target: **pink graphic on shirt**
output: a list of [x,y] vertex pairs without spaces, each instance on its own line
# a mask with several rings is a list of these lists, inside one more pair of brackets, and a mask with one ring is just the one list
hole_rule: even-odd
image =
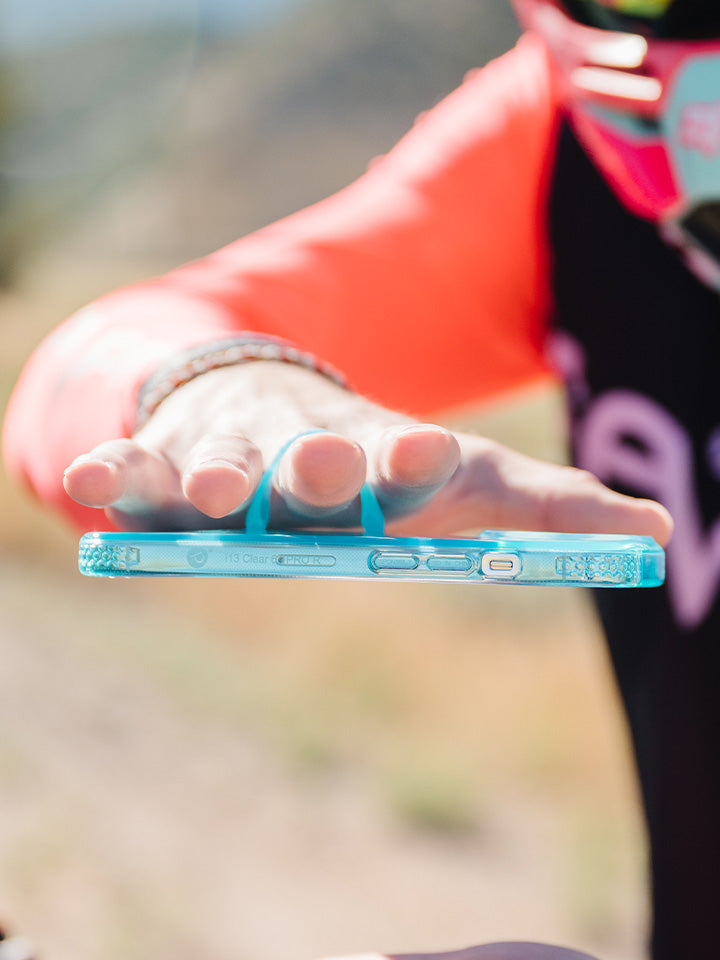
[[[720,520],[705,531],[697,499],[697,488],[692,445],[689,434],[679,421],[654,400],[630,390],[611,390],[591,400],[576,423],[574,434],[577,464],[593,473],[606,483],[618,483],[663,503],[674,517],[675,531],[667,550],[667,584],[671,605],[678,625],[691,630],[703,621],[713,605],[720,582]],[[574,339],[562,333],[555,345],[554,354],[560,365],[571,356],[573,361],[567,370],[573,390],[577,392],[582,348]]]
[[710,158],[715,156],[720,150],[720,101],[688,104],[681,110],[678,129],[678,138],[681,146],[689,150],[696,150],[704,156]]

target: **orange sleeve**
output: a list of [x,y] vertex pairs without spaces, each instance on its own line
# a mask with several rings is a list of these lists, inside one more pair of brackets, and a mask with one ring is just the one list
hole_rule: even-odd
[[354,387],[381,403],[420,415],[498,393],[547,375],[541,348],[549,306],[547,247],[543,209],[557,113],[545,50],[537,40],[526,35],[514,50],[469,76],[459,89],[425,115],[388,155],[375,161],[363,177],[336,195],[155,280],[109,294],[61,325],[32,355],[11,400],[4,431],[4,451],[10,469],[23,477],[39,496],[86,523],[91,515],[71,504],[62,491],[62,470],[75,456],[106,439],[131,433],[138,388],[155,368],[185,348],[250,330],[283,336],[343,370]]
[[366,175],[341,192],[174,273],[175,283],[223,304],[254,330],[282,335],[311,350],[342,370],[356,388],[382,403],[418,414],[453,406],[510,389],[546,374],[541,348],[549,309],[547,242],[545,236],[545,192],[557,116],[545,49],[537,39],[527,35],[514,50],[468,77],[462,86],[421,119],[389,155],[374,161]]

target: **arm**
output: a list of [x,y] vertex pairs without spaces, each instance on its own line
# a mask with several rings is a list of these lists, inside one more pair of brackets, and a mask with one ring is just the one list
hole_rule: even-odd
[[[272,412],[282,400],[284,438],[308,425],[328,425],[338,436],[309,438],[290,455],[283,485],[284,503],[336,520],[368,472],[400,515],[416,508],[453,477],[446,499],[433,499],[436,517],[420,514],[417,522],[457,527],[479,521],[476,485],[502,490],[504,471],[497,463],[488,474],[487,448],[477,451],[477,437],[462,444],[436,428],[407,434],[408,418],[305,378],[306,371],[272,369],[266,362],[204,374],[171,395],[138,433],[134,421],[138,389],[150,372],[191,345],[222,339],[246,329],[285,336],[336,365],[373,401],[418,413],[462,403],[546,375],[541,347],[548,306],[547,261],[540,211],[555,114],[544,52],[530,39],[478,74],[420,121],[398,146],[354,184],[329,199],[159,279],[110,295],[70,320],[39,348],[23,375],[10,408],[5,433],[5,455],[42,498],[87,524],[94,521],[65,495],[60,483],[63,468],[80,453],[93,452],[71,471],[68,488],[77,501],[114,507],[113,520],[123,524],[159,523],[169,515],[195,527],[244,503],[279,439],[265,416],[249,413],[274,392]],[[482,523],[501,519],[483,500]],[[518,515],[541,523],[535,507]],[[104,445],[114,437],[132,437],[123,444]],[[202,513],[183,513],[188,500]]]
[[548,310],[547,255],[544,227],[545,176],[553,144],[556,114],[542,49],[529,39],[519,48],[468,78],[463,86],[420,120],[390,154],[374,162],[364,177],[336,195],[172,274],[185,291],[223,305],[248,328],[282,335],[310,349],[342,370],[359,391],[384,404],[422,414],[487,396],[547,374],[542,359],[542,343]]

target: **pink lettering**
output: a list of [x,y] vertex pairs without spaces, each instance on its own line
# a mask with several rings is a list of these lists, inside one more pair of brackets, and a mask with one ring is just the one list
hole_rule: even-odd
[[720,149],[720,102],[688,104],[682,109],[679,122],[678,136],[680,144],[688,150],[695,150],[707,157],[714,157]]
[[655,402],[639,394],[619,390],[606,393],[594,401],[584,418],[578,436],[578,459],[580,464],[603,480],[623,483],[660,501],[670,510],[676,525],[674,536],[667,550],[668,588],[671,601],[678,623],[689,629],[700,623],[711,609],[720,580],[720,522],[716,522],[706,534],[703,527],[695,496],[696,485],[690,437],[680,423]]
[[[663,503],[670,511],[675,522],[675,532],[667,551],[668,591],[671,605],[678,624],[687,629],[697,626],[709,613],[720,585],[720,519],[705,531],[697,500],[697,482],[690,436],[680,422],[656,402],[636,392],[624,390],[608,391],[591,401],[585,375],[584,349],[576,339],[565,333],[557,333],[549,345],[551,354],[566,377],[570,394],[580,411],[574,433],[578,464],[608,483],[617,482]],[[720,426],[710,437],[709,448],[720,461],[720,430]]]

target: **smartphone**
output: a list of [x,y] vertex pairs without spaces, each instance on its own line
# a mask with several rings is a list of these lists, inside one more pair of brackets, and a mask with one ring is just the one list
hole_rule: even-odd
[[374,536],[363,533],[260,532],[217,530],[174,533],[86,533],[79,542],[79,569],[83,575],[99,577],[187,576],[198,577],[291,578],[422,581],[476,584],[502,584],[603,587],[654,587],[664,582],[665,558],[663,549],[650,537],[487,530],[475,538],[422,538]]

